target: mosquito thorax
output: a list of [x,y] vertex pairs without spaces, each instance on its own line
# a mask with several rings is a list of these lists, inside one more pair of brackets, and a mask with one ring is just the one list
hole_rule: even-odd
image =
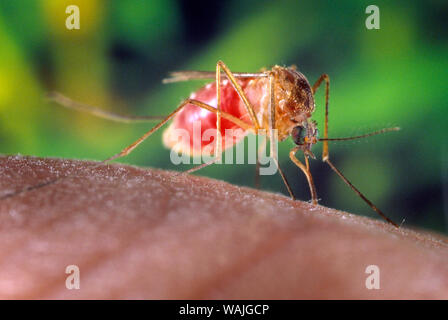
[[314,99],[311,87],[306,77],[293,67],[288,68],[276,66],[271,70],[275,78],[275,83],[274,90],[275,94],[276,116],[276,126],[279,132],[279,139],[282,140],[288,136],[293,128],[302,123],[307,123],[315,108]]

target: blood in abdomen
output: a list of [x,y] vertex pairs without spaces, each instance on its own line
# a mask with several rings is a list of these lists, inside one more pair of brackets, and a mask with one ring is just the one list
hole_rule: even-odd
[[[194,146],[193,139],[194,135],[193,130],[193,123],[200,120],[200,134],[202,138],[205,131],[209,129],[216,129],[216,114],[205,109],[189,104],[188,104],[175,116],[172,123],[164,135],[164,142],[167,147],[172,148],[177,143],[179,138],[173,134],[173,129],[180,128],[187,131],[190,139],[189,144],[189,150],[202,151],[204,147],[209,145],[214,146],[214,136],[207,141],[201,141]],[[229,80],[223,80],[221,90],[221,110],[234,116],[251,125],[250,118],[242,101],[236,91],[228,81]],[[203,102],[215,108],[217,107],[216,87],[216,83],[211,83],[201,88],[190,96],[190,98]],[[226,129],[232,129],[235,133],[239,128],[242,133],[244,130],[229,120],[221,118],[221,136],[224,137]],[[230,140],[225,140],[222,142],[223,150],[232,146],[244,137],[245,133]],[[238,82],[244,90],[248,82],[248,80]],[[182,147],[182,152],[188,152],[188,148]]]

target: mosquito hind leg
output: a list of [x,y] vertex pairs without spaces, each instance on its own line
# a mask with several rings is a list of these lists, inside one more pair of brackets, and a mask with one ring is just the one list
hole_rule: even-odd
[[[255,187],[256,189],[260,189],[260,164],[259,160],[261,157],[262,153],[264,153],[266,148],[266,137],[263,136],[263,138],[262,143],[259,147],[257,153],[256,165],[255,174]],[[259,135],[258,137],[262,137],[262,136]]]
[[[125,148],[119,153],[101,162],[105,163],[128,155],[145,140],[164,125],[167,122],[183,109],[186,105],[191,104],[202,108],[207,110],[211,112],[217,113],[216,108],[197,100],[191,99],[187,99],[178,106],[178,107],[155,126],[134,142]],[[223,117],[248,130],[252,129],[249,125],[237,118],[227,113],[221,112],[221,114]]]
[[[95,164],[91,167],[92,169],[109,162],[118,158],[123,157],[129,154],[139,145],[152,134],[159,129],[184,107],[188,104],[192,104],[207,110],[211,112],[216,112],[216,108],[215,108],[197,100],[187,99],[177,108],[167,116],[158,124],[133,143],[124,149],[119,153],[107,159]],[[52,180],[31,186],[28,186],[20,190],[1,196],[0,199],[1,200],[8,198],[30,191],[42,188],[56,183],[68,178],[74,177],[74,175],[67,175],[69,176],[59,177]],[[226,112],[222,112],[222,117],[226,119],[247,130],[254,130],[251,126],[241,120]]]
[[51,92],[46,95],[48,100],[55,102],[60,105],[66,108],[75,110],[91,114],[98,117],[118,122],[128,123],[141,122],[147,122],[159,120],[163,120],[166,116],[137,116],[120,114],[113,112],[108,111],[86,104],[73,100],[62,94],[58,92]]

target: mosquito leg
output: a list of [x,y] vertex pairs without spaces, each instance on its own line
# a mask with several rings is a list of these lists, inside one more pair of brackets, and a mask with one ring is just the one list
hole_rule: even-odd
[[275,157],[273,157],[278,170],[285,185],[292,200],[296,200],[296,199],[293,193],[288,181],[287,180],[285,175],[279,165],[278,159]]
[[[326,85],[325,90],[325,113],[324,134],[324,139],[328,139],[328,126],[329,104],[329,92],[330,80],[328,75],[323,73],[315,83],[312,88],[313,94],[315,94],[315,93],[323,81],[325,81]],[[325,161],[329,158],[329,154],[328,141],[324,140],[323,141],[323,147],[322,160]]]
[[163,120],[166,116],[140,116],[124,115],[103,110],[99,108],[75,101],[67,97],[60,93],[56,92],[52,92],[47,94],[47,98],[51,101],[55,102],[64,107],[75,110],[88,113],[96,116],[102,118],[114,121],[127,123],[142,122],[147,122],[159,120]]
[[217,132],[216,136],[215,153],[215,159],[219,160],[218,159],[218,155],[220,158],[222,154],[221,150],[222,146],[221,125],[221,74],[219,64],[219,62],[216,66],[216,81],[217,103],[217,107],[216,120],[217,118],[216,126]]
[[[312,90],[314,94],[322,82],[322,81],[326,81],[325,102],[325,125],[324,130],[323,149],[322,160],[327,163],[336,174],[361,198],[376,212],[384,219],[393,225],[398,228],[398,225],[389,218],[378,208],[368,199],[347,179],[333,164],[329,159],[328,138],[328,120],[329,106],[328,108],[329,100],[329,88],[330,82],[328,74],[322,74],[313,86]],[[389,131],[395,131],[399,128],[386,129]]]
[[252,106],[241,87],[238,83],[235,77],[225,64],[221,61],[218,61],[216,67],[216,72],[215,76],[216,80],[217,104],[217,120],[216,127],[217,129],[214,159],[206,163],[196,166],[184,172],[187,173],[193,173],[214,163],[220,159],[222,155],[222,147],[221,124],[221,82],[222,70],[229,80],[243,102],[247,110],[255,129],[256,134],[260,128],[259,124]]
[[227,77],[230,81],[232,85],[242,100],[247,110],[253,124],[255,128],[256,132],[260,129],[260,126],[257,119],[254,109],[252,105],[249,101],[241,87],[237,81],[235,77],[229,69],[222,61],[218,61],[216,70],[217,74],[217,78],[221,78],[221,69],[223,70]]
[[[128,155],[139,145],[156,131],[172,118],[187,105],[190,104],[200,107],[207,110],[211,112],[218,113],[217,109],[200,101],[191,99],[186,99],[182,104],[167,116],[153,128],[147,132],[133,143],[125,148],[119,153],[101,162],[101,163],[105,163]],[[253,130],[251,126],[239,119],[225,112],[221,112],[222,116],[238,125],[247,130]]]
[[329,159],[325,160],[325,161],[331,168],[356,194],[360,197],[376,212],[384,219],[396,227],[399,228],[399,226],[393,221],[389,218],[378,208],[368,199],[343,175],[333,164]]
[[[176,71],[170,73],[168,78],[163,79],[162,83],[173,83],[175,82],[186,81],[204,79],[216,79],[216,73],[212,71]],[[237,72],[233,72],[233,75],[238,78],[259,78],[266,77],[266,74],[263,72],[250,73],[244,72],[245,73]]]
[[[173,117],[177,113],[184,107],[188,104],[192,104],[207,110],[215,113],[217,112],[216,108],[197,100],[187,99],[177,108],[171,113],[167,116],[158,124],[146,133],[140,138],[117,154],[94,165],[92,168],[95,168],[103,164],[113,160],[127,155],[132,152],[135,148],[147,138],[161,127]],[[12,197],[20,194],[26,192],[42,188],[51,185],[60,181],[74,176],[72,175],[56,178],[50,181],[45,182],[31,186],[26,187],[22,189],[5,195],[0,198],[0,200]],[[222,111],[222,117],[230,121],[231,121],[245,130],[254,131],[252,126],[228,113]]]
[[[263,152],[265,151],[266,147],[266,139],[263,135],[263,137],[262,143],[258,149],[257,153],[257,157],[255,175],[255,187],[256,189],[260,189],[260,164],[259,160]],[[259,135],[258,137],[262,137],[262,136]]]
[[276,165],[283,181],[292,199],[295,200],[295,197],[289,184],[286,177],[281,169],[276,155],[277,151],[278,140],[274,134],[274,130],[276,130],[275,113],[275,106],[274,83],[274,76],[271,74],[269,77],[269,96],[270,96],[268,112],[269,122],[269,128],[270,150],[270,154],[271,158],[273,158]]
[[200,170],[214,163],[220,159],[222,155],[222,151],[221,150],[222,146],[221,123],[221,77],[219,65],[217,63],[215,76],[216,90],[217,94],[216,96],[217,100],[216,117],[216,132],[214,154],[214,159],[205,163],[201,164],[190,169],[185,171],[185,173],[189,174]]
[[318,200],[317,199],[317,195],[315,187],[311,173],[309,167],[309,160],[307,155],[305,155],[305,159],[306,165],[304,165],[300,160],[299,161],[295,155],[295,154],[299,149],[300,148],[296,147],[291,150],[289,155],[292,162],[298,166],[306,176],[308,182],[313,204],[317,204]]

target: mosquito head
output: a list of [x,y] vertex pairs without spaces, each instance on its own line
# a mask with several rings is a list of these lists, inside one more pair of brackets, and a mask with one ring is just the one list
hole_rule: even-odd
[[294,127],[291,132],[291,136],[295,144],[302,147],[303,150],[310,150],[313,144],[315,144],[318,140],[318,132],[317,125],[315,121],[307,121]]

